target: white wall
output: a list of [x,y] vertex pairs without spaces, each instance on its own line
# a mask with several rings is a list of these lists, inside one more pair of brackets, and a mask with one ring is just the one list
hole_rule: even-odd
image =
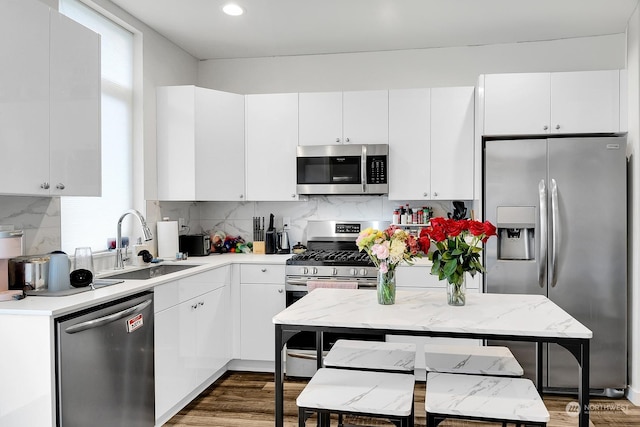
[[571,39],[551,41],[435,49],[424,49],[363,53],[218,60],[201,61],[198,70],[198,86],[238,93],[265,93],[410,88],[415,87],[471,86],[476,84],[478,75],[489,73],[616,69],[625,67],[625,34]]
[[640,198],[638,192],[640,188],[640,32],[640,13],[637,7],[629,22],[627,33],[627,64],[628,86],[628,147],[631,154],[629,168],[629,245],[630,249],[629,260],[630,271],[629,276],[630,287],[628,312],[630,320],[629,343],[629,383],[628,398],[636,405],[640,405],[640,367],[637,363],[640,359],[640,295],[640,267],[639,263],[640,245],[640,224],[638,220],[640,213]]

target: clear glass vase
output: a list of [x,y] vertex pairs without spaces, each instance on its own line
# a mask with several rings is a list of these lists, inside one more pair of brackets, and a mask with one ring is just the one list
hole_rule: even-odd
[[464,276],[462,282],[458,284],[447,283],[447,301],[449,305],[456,306],[464,306],[466,299],[466,281]]
[[395,303],[396,289],[395,274],[395,270],[391,270],[384,273],[378,271],[377,294],[378,303],[384,305],[390,305]]

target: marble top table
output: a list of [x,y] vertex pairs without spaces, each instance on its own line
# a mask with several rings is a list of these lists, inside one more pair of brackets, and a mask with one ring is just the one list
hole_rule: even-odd
[[[592,332],[546,297],[538,295],[479,294],[467,293],[466,305],[461,307],[448,306],[443,292],[406,290],[398,289],[395,304],[386,306],[377,304],[376,293],[360,290],[320,288],[308,294],[281,312],[274,316],[275,338],[276,427],[283,426],[283,387],[282,350],[290,337],[301,331],[316,331],[320,342],[323,331],[360,333],[368,331],[407,335],[486,339],[498,339],[515,341],[554,342],[564,347],[574,355],[580,368],[579,401],[582,410],[579,416],[579,426],[587,427],[589,418],[589,342]],[[542,378],[542,349],[538,344],[537,385],[541,390]],[[322,352],[318,350],[318,367],[322,365]]]

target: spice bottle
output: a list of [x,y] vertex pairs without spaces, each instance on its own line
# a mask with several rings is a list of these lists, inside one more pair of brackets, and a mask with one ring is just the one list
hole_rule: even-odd
[[393,213],[393,217],[392,222],[394,224],[400,224],[400,213],[399,209],[395,209]]

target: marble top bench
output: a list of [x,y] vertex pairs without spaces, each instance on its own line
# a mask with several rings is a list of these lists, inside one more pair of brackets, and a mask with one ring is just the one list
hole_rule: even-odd
[[515,422],[526,422],[544,424],[549,421],[549,414],[534,384],[529,379],[519,378],[453,374],[445,373],[428,373],[425,398],[425,408],[427,416],[442,415],[445,419],[447,415],[459,418],[501,420]]
[[507,347],[501,346],[457,345],[439,345],[428,344],[424,346],[426,370],[430,372],[472,374],[521,377],[524,373],[523,369]]
[[411,415],[413,406],[415,377],[408,374],[322,368],[317,371],[297,398],[297,407],[334,412],[369,414],[383,416],[407,417]]
[[396,372],[404,372],[413,373],[415,366],[416,347],[414,343],[402,343],[339,339],[332,347],[323,361],[325,367]]

